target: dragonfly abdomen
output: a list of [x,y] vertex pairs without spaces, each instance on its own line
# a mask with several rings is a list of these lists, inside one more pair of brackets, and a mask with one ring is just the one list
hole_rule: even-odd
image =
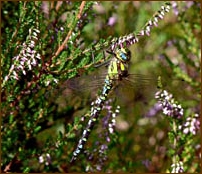
[[90,133],[94,126],[97,119],[98,118],[103,106],[104,102],[105,102],[110,91],[113,86],[113,81],[108,79],[106,76],[105,83],[101,92],[101,93],[94,102],[91,103],[92,107],[91,108],[90,114],[90,118],[85,129],[84,130],[81,139],[80,139],[76,149],[73,154],[73,156],[71,160],[71,162],[75,160],[80,152],[82,151],[85,144],[90,134]]

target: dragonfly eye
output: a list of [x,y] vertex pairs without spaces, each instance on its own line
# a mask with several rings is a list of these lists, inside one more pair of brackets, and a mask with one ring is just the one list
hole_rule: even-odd
[[120,49],[115,52],[117,53],[115,53],[117,58],[124,62],[125,62],[129,61],[131,57],[131,53],[130,50],[123,48]]
[[127,59],[127,55],[126,54],[122,52],[121,54],[120,52],[120,56],[125,62]]

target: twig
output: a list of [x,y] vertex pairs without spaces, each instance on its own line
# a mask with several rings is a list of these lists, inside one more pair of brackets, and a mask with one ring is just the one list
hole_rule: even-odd
[[[62,50],[63,50],[69,39],[73,31],[73,26],[72,28],[68,33],[66,37],[61,46],[60,45],[56,52],[54,56],[51,58],[53,59],[59,55]],[[81,17],[82,12],[84,8],[86,2],[84,1],[83,0],[80,6],[80,9],[77,15],[77,19],[78,21]]]

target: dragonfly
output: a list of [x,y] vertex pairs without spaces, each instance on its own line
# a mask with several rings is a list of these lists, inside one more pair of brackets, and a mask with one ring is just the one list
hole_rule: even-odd
[[107,99],[109,93],[116,84],[117,81],[120,81],[129,75],[128,71],[129,63],[129,62],[131,58],[131,53],[129,49],[125,48],[121,47],[123,48],[117,48],[115,52],[111,52],[112,55],[113,53],[113,57],[108,67],[107,74],[104,81],[104,85],[100,93],[92,104],[90,118],[85,129],[84,130],[77,146],[77,147],[73,153],[73,158],[72,156],[71,162],[73,162],[81,151],[89,136],[90,132],[93,128],[97,119],[99,116],[102,109],[104,103]]
[[90,118],[87,123],[87,127],[83,130],[82,135],[73,153],[73,155],[70,161],[71,163],[75,161],[84,148],[84,146],[86,143],[89,137],[90,133],[94,126],[102,110],[103,106],[105,102],[108,98],[110,92],[116,87],[119,82],[125,79],[129,76],[128,69],[129,71],[129,65],[131,58],[131,53],[127,46],[129,46],[139,41],[137,36],[149,35],[151,27],[153,26],[157,26],[158,20],[163,18],[164,14],[170,10],[170,3],[166,3],[166,5],[165,6],[161,6],[161,9],[158,13],[153,16],[153,20],[149,20],[146,24],[144,28],[136,35],[133,34],[133,33],[123,37],[115,38],[111,41],[111,44],[107,52],[112,55],[112,57],[109,62],[106,75],[104,81],[103,87],[102,88],[99,92],[95,100],[91,103]]

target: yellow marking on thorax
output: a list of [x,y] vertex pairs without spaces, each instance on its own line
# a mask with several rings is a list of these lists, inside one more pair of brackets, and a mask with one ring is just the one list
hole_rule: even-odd
[[118,73],[117,61],[112,61],[109,66],[108,69],[108,74],[111,79],[113,79],[117,77]]

